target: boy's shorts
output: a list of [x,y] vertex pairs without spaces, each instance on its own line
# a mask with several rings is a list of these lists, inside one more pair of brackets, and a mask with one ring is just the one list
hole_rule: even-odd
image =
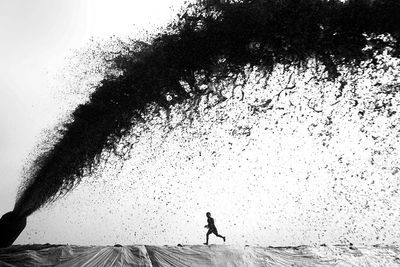
[[215,233],[213,234],[218,235],[218,232],[216,228],[209,228],[208,233],[207,231],[207,235],[212,234],[210,233]]

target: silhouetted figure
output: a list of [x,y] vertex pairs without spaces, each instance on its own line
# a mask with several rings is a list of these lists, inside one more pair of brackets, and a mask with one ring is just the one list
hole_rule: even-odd
[[214,220],[211,216],[211,213],[209,212],[206,213],[207,219],[207,225],[205,225],[205,228],[209,228],[208,229],[206,236],[206,243],[204,243],[204,245],[208,245],[209,236],[212,232],[213,233],[218,237],[222,238],[225,243],[226,238],[223,236],[219,235],[216,226],[215,228]]
[[2,247],[6,247],[11,246],[26,226],[26,220],[27,218],[23,216],[19,216],[16,212],[12,211],[3,215],[0,220],[0,248]]

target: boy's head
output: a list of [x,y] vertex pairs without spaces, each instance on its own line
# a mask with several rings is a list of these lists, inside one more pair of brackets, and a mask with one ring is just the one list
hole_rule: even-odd
[[211,215],[210,211],[209,213],[208,211],[206,214],[207,217],[210,217]]

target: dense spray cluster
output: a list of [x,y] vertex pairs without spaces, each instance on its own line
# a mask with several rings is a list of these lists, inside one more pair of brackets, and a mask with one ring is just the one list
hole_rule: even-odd
[[[130,129],[134,133],[140,133],[140,137],[128,136],[119,143],[123,149],[125,143],[135,145],[122,167],[114,168],[122,161],[118,155],[110,156],[102,169],[86,179],[69,197],[60,201],[51,209],[37,215],[39,225],[48,224],[45,231],[32,227],[29,235],[34,240],[51,240],[89,244],[116,242],[127,244],[136,243],[157,244],[198,243],[204,239],[205,211],[212,211],[220,232],[229,236],[229,243],[271,245],[330,244],[334,243],[373,244],[390,244],[398,241],[399,199],[399,127],[400,115],[397,110],[400,100],[398,92],[400,60],[383,51],[372,59],[362,62],[359,67],[340,67],[338,79],[331,81],[324,67],[311,59],[303,68],[293,65],[277,65],[271,73],[247,66],[240,80],[233,82],[224,81],[214,85],[221,88],[221,96],[203,96],[196,111],[188,118],[184,103],[171,109],[168,117],[163,112]],[[60,226],[51,231],[54,221],[47,222],[48,216],[60,216]],[[72,228],[61,233],[57,228]],[[77,233],[83,238],[71,239]]]
[[[90,96],[89,102],[79,105],[73,112],[70,120],[57,129],[56,137],[50,147],[37,157],[27,173],[27,177],[17,201],[15,209],[19,214],[26,216],[74,188],[85,175],[89,175],[104,160],[108,160],[111,151],[123,158],[135,149],[131,142],[124,143],[122,139],[131,134],[135,125],[152,120],[159,114],[165,114],[170,129],[175,127],[170,118],[171,109],[181,107],[181,122],[190,122],[193,116],[201,116],[197,109],[204,100],[212,106],[227,100],[224,94],[223,82],[239,83],[246,74],[246,69],[259,68],[267,76],[277,65],[305,67],[311,58],[326,70],[327,79],[337,79],[340,75],[340,66],[358,65],[370,59],[374,61],[374,53],[384,50],[396,57],[400,52],[397,40],[400,35],[398,27],[400,6],[398,2],[390,0],[370,1],[302,1],[286,0],[282,1],[254,0],[214,5],[191,5],[181,13],[178,19],[148,43],[133,41],[125,45],[107,61],[108,68],[103,79]],[[298,103],[305,108],[310,107],[318,111],[319,103],[311,101]],[[254,111],[268,109],[268,98],[265,103],[255,104]],[[236,133],[246,133],[246,127],[241,127]],[[388,88],[388,94],[396,92],[396,87]]]

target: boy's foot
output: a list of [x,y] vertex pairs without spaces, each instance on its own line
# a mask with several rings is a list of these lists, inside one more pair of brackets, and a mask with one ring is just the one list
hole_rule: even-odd
[[227,237],[223,237],[223,241],[225,242],[226,238]]
[[208,243],[203,243],[204,245],[208,245]]

